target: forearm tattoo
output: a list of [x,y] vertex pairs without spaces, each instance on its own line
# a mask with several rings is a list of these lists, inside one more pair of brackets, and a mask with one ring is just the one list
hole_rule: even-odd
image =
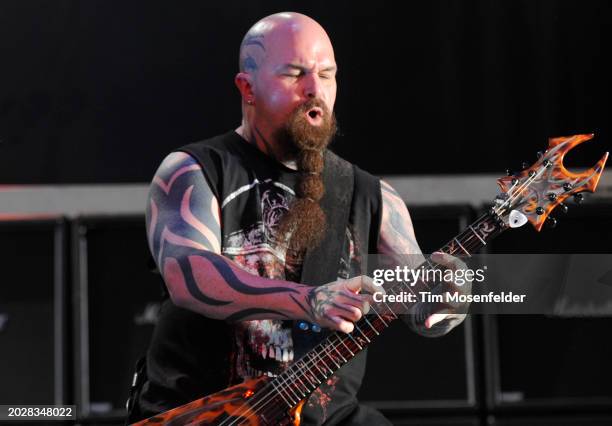
[[386,182],[381,181],[381,187],[383,206],[383,212],[378,249],[381,254],[392,256],[396,254],[420,254],[421,252],[416,240],[411,220],[408,211],[404,202],[397,192]]
[[[221,255],[221,233],[219,205],[205,179],[200,166],[192,157],[184,153],[172,153],[161,165],[151,184],[146,215],[149,247],[172,294],[188,301],[187,305],[209,316],[235,321],[258,318],[289,318],[290,309],[272,309],[267,306],[285,306],[287,301],[293,302],[292,309],[303,310],[299,300],[303,300],[309,288],[280,281],[276,282],[252,275],[242,270],[230,260]],[[284,295],[284,305],[277,298]]]
[[[381,187],[383,203],[383,217],[378,248],[379,252],[384,255],[383,263],[387,263],[391,266],[402,265],[409,261],[409,267],[415,268],[425,260],[417,243],[409,213],[405,204],[397,192],[386,182],[381,181]],[[428,329],[425,326],[425,320],[432,314],[436,312],[435,307],[428,303],[420,302],[413,307],[412,315],[405,315],[401,318],[409,324],[414,331],[423,336],[434,337],[445,334],[456,325],[456,321],[445,320]],[[408,257],[398,256],[402,254],[412,255]]]

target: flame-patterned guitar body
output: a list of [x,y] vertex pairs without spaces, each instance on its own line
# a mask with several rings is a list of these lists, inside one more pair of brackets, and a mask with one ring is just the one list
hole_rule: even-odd
[[[296,407],[286,411],[281,411],[279,401],[272,400],[266,405],[260,398],[266,396],[265,388],[270,379],[266,376],[261,376],[247,381],[157,415],[134,424],[131,426],[147,426],[158,425],[176,426],[215,425],[247,425],[251,426],[276,425],[299,425],[301,409],[304,401],[300,402]],[[267,405],[275,409],[261,409]]]

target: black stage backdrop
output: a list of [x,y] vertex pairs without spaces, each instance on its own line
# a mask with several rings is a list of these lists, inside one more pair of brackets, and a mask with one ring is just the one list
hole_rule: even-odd
[[239,43],[246,30],[258,19],[270,13],[287,10],[301,11],[315,18],[329,31],[339,63],[337,113],[343,135],[334,144],[338,153],[376,174],[460,173],[497,172],[535,158],[533,154],[544,147],[548,136],[595,131],[598,142],[570,154],[569,165],[591,166],[611,144],[612,95],[609,66],[612,1],[383,1],[215,1],[1,0],[0,5],[0,183],[84,183],[149,181],[162,157],[173,148],[236,127],[240,120],[239,97],[233,84]]

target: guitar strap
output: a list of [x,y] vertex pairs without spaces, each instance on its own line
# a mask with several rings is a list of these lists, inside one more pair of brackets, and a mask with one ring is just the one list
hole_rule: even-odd
[[323,178],[325,193],[321,200],[321,207],[326,217],[326,229],[321,242],[318,246],[306,252],[302,267],[301,280],[303,284],[318,286],[337,280],[341,257],[344,246],[352,201],[354,188],[354,173],[353,166],[330,151],[326,150],[324,161]]

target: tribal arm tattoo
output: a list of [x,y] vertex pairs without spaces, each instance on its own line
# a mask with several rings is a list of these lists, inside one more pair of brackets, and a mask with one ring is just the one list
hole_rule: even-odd
[[185,153],[177,152],[171,154],[163,161],[151,183],[146,214],[147,235],[150,250],[163,277],[173,302],[178,306],[192,310],[212,318],[236,321],[255,319],[299,319],[312,320],[309,300],[312,287],[286,281],[266,279],[246,272],[231,260],[221,255],[221,228],[219,203],[209,186],[199,165],[194,158]]
[[[411,268],[416,268],[425,260],[417,242],[412,222],[406,205],[397,191],[386,182],[381,180],[381,192],[383,204],[383,210],[378,249],[383,258],[384,266],[406,265]],[[447,333],[461,322],[465,316],[451,314],[441,321],[428,328],[424,324],[429,316],[435,313],[435,307],[429,303],[420,302],[414,305],[412,315],[402,315],[402,319],[418,334],[428,337],[437,337]]]

